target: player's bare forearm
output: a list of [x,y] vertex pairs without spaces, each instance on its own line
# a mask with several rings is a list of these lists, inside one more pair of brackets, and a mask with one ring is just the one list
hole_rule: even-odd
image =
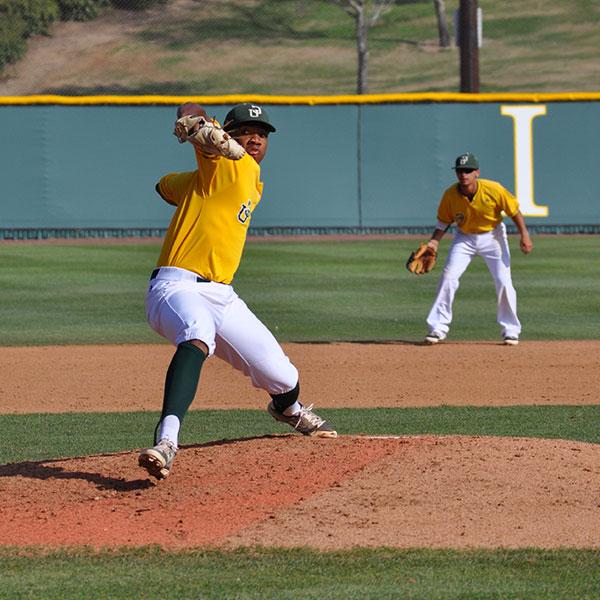
[[443,229],[438,226],[435,228],[433,233],[428,243],[428,245],[437,251],[439,246],[439,243],[443,237],[450,227],[452,223],[450,223]]
[[530,253],[533,248],[533,244],[531,240],[530,236],[523,217],[520,211],[511,218],[519,231],[521,237],[520,242],[520,248],[523,253],[526,254]]
[[438,229],[436,228],[433,233],[430,239],[426,244],[431,248],[437,253],[439,247],[439,243],[444,234],[443,230]]
[[446,231],[442,229],[436,228],[433,233],[430,240],[434,240],[439,242],[443,237],[445,235]]

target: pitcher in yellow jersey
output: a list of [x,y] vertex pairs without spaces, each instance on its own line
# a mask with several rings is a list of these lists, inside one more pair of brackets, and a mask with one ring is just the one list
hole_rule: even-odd
[[[146,314],[151,327],[177,347],[166,374],[162,413],[154,435],[155,446],[142,450],[138,463],[159,480],[169,475],[177,449],[181,423],[196,393],[201,369],[206,358],[214,354],[249,376],[254,386],[266,390],[271,398],[266,410],[277,420],[286,423],[303,435],[334,438],[338,433],[328,423],[298,401],[299,383],[298,372],[272,334],[236,293],[231,284],[240,262],[252,214],[261,200],[263,185],[260,179],[260,164],[266,155],[270,134],[276,131],[263,107],[249,103],[235,105],[225,118],[223,128],[246,152],[239,160],[231,160],[217,154],[209,154],[202,147],[194,146],[197,167],[195,171],[167,174],[157,183],[156,190],[166,202],[176,207],[167,232],[156,267],[152,273],[146,298]],[[196,103],[185,103],[178,108],[177,116],[207,116],[203,108]]]
[[436,298],[427,318],[429,330],[424,342],[435,344],[446,338],[452,318],[452,306],[461,276],[475,256],[481,256],[489,269],[495,284],[497,299],[497,319],[505,345],[517,345],[521,331],[521,324],[518,318],[516,294],[511,278],[510,255],[505,225],[502,220],[504,213],[512,219],[520,234],[520,250],[527,255],[533,246],[516,198],[500,184],[494,181],[479,178],[480,173],[478,160],[471,152],[456,157],[454,168],[458,182],[444,192],[439,204],[437,217],[438,223],[428,244],[437,251],[441,239],[450,224],[455,223],[457,230],[450,248],[438,286]]

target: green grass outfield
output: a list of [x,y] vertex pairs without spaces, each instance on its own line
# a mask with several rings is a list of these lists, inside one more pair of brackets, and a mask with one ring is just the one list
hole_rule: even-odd
[[307,550],[250,549],[225,553],[202,550],[166,554],[156,548],[96,553],[86,550],[59,552],[43,555],[34,551],[27,553],[0,549],[0,566],[2,578],[0,598],[41,598],[48,600],[69,598],[154,599],[172,598],[202,600],[394,600],[402,599],[447,600],[455,599],[594,600],[600,596],[600,560],[597,553],[590,551],[543,551],[534,549],[490,552],[478,551],[363,549],[346,552],[319,553]]
[[[600,404],[581,406],[519,406],[505,407],[445,406],[422,408],[332,409],[319,409],[319,414],[332,421],[340,434],[361,435],[418,435],[422,434],[511,436],[577,440],[583,442],[600,443]],[[3,464],[133,450],[149,445],[159,412],[131,412],[127,413],[73,413],[17,415],[0,415],[0,430],[3,434],[0,448],[0,479]],[[284,424],[276,423],[262,410],[239,410],[192,410],[187,414],[180,441],[182,445],[202,443],[217,440],[231,440],[277,433],[289,433],[289,428]]]
[[[527,550],[471,551],[369,549],[323,553],[307,550],[248,549],[225,553],[198,549],[168,554],[155,547],[96,552],[86,549],[59,551],[0,547],[0,598],[132,598],[283,599],[494,598],[545,599],[600,598],[600,552],[589,550]],[[439,271],[424,277],[411,276],[403,266],[417,239],[367,241],[269,242],[248,244],[236,284],[237,290],[282,341],[371,340],[419,340],[425,332],[424,320],[432,300]],[[161,342],[145,323],[143,301],[148,275],[159,252],[157,245],[0,245],[0,345]],[[516,248],[516,237],[511,237],[514,276],[525,339],[599,339],[598,303],[600,283],[600,245],[595,237],[534,237],[535,253],[525,258]],[[559,438],[600,443],[600,405],[590,406],[450,407],[322,411],[344,433],[382,434],[451,433]],[[0,415],[0,494],[2,498],[2,464],[132,449],[147,444],[157,413],[94,414]],[[493,284],[482,262],[477,260],[465,274],[457,299],[452,338],[459,340],[498,339]],[[181,444],[286,431],[260,411],[232,411],[191,411],[186,420]]]
[[[413,276],[403,266],[417,239],[388,240],[268,242],[248,244],[235,283],[238,292],[281,341],[382,340],[421,340],[426,332],[425,319],[434,296],[441,265],[430,275]],[[144,297],[149,275],[160,250],[157,245],[0,245],[0,345],[162,342],[145,322]],[[529,257],[519,253],[516,236],[511,236],[514,282],[518,292],[519,314],[524,326],[523,339],[599,339],[598,299],[600,295],[600,245],[596,236],[534,236],[535,249]],[[455,317],[449,338],[456,340],[495,340],[500,337],[496,321],[494,284],[482,260],[476,258],[463,277],[455,304]],[[444,240],[439,259],[443,259],[450,241]]]

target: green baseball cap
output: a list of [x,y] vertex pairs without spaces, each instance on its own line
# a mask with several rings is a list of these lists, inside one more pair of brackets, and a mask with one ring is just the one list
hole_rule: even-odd
[[479,162],[477,158],[474,154],[470,153],[466,153],[458,156],[455,161],[454,170],[469,169],[479,169]]
[[266,127],[268,131],[273,132],[277,131],[271,123],[268,115],[264,108],[256,104],[250,103],[242,103],[233,107],[226,115],[223,127],[226,131],[232,131],[244,124],[260,124]]

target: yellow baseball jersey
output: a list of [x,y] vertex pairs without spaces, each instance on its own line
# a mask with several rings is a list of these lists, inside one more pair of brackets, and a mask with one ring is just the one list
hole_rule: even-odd
[[437,217],[439,221],[447,224],[455,222],[463,233],[483,233],[493,230],[502,220],[502,211],[511,218],[518,213],[519,207],[517,199],[500,184],[494,181],[483,179],[477,179],[478,188],[471,202],[460,190],[458,184],[454,184],[445,191],[439,204]]
[[165,201],[177,207],[169,226],[157,264],[158,267],[168,266],[182,268],[196,273],[209,280],[227,284],[231,282],[240,262],[252,214],[261,199],[263,185],[260,179],[260,167],[252,157],[247,155],[236,161],[218,157],[208,157],[196,151],[198,169],[192,172],[172,173],[162,177],[157,186],[157,190]]

